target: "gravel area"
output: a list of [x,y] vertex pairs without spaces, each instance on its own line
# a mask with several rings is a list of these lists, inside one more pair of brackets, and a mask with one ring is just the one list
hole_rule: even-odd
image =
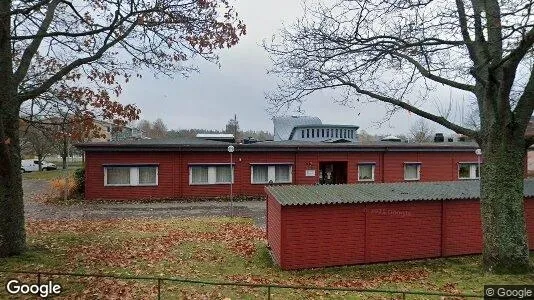
[[[34,196],[44,193],[49,183],[44,180],[23,180],[25,211],[26,218],[30,220],[61,219],[103,219],[126,218],[159,218],[182,217],[211,216],[230,216],[231,212],[230,203],[226,202],[207,201],[201,202],[183,202],[177,201],[173,202],[151,203],[82,203],[70,205],[59,205],[45,204],[34,201]],[[234,202],[233,211],[235,216],[249,217],[253,219],[258,226],[265,227],[265,201],[246,201],[244,202]]]

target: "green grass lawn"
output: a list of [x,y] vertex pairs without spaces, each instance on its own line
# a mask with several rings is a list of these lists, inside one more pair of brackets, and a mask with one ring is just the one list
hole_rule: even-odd
[[[273,264],[267,251],[264,231],[254,226],[251,220],[242,218],[157,219],[137,219],[89,221],[28,221],[27,228],[29,249],[24,255],[0,260],[1,269],[15,270],[73,272],[123,275],[167,277],[229,282],[268,283],[287,285],[312,285],[374,289],[430,291],[450,293],[469,293],[482,294],[483,284],[524,284],[534,282],[534,274],[520,275],[496,275],[484,273],[479,266],[480,256],[474,256],[393,263],[294,271],[282,271]],[[83,278],[52,277],[55,282],[62,284],[64,292],[61,296],[68,298],[77,298],[155,299],[157,283],[148,281]],[[164,299],[265,299],[266,289],[258,289],[164,282],[161,287]],[[331,299],[392,299],[388,294],[368,294],[327,291],[308,291],[285,289],[273,289],[271,299]],[[0,274],[1,286],[15,275]],[[26,282],[35,282],[35,276],[17,276]],[[0,291],[0,298],[10,298],[2,287]],[[407,299],[428,299],[429,297],[420,296]]]
[[[24,173],[22,175],[23,179],[42,180],[52,180],[59,177],[64,177],[66,172],[62,169],[60,164],[58,164],[58,169],[56,170],[44,171],[36,171]],[[79,163],[73,165],[69,165],[68,169],[67,170],[69,176],[71,176],[74,172],[74,171],[83,166]]]

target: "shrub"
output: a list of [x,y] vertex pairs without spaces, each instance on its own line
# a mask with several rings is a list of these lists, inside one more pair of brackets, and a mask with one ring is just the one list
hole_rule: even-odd
[[76,185],[76,192],[78,195],[82,195],[84,194],[85,186],[85,169],[83,168],[79,168],[75,170],[74,174],[74,178]]
[[64,179],[66,178],[57,178],[51,181],[50,184],[52,194],[52,198],[57,200],[61,200],[65,198],[65,193],[67,193],[67,199],[73,198],[77,191],[77,188],[76,183],[74,179],[69,177],[70,178]]

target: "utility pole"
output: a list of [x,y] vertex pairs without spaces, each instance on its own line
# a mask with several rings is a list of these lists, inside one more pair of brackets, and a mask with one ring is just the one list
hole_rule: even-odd
[[227,149],[230,155],[230,169],[231,173],[230,190],[230,216],[232,217],[234,216],[233,199],[233,186],[234,176],[233,157],[233,153],[235,149],[233,145],[229,145]]

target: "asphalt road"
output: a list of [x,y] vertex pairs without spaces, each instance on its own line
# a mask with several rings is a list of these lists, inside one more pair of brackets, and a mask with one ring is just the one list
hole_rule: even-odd
[[[84,202],[70,205],[61,205],[45,204],[35,201],[35,196],[45,193],[48,186],[48,182],[44,180],[33,180],[25,179],[23,183],[25,210],[26,218],[30,220],[56,219],[104,219],[127,218],[160,218],[183,217],[214,216],[230,216],[231,212],[230,203],[226,202],[207,201],[201,202],[182,202],[178,201],[172,202],[150,203],[114,203],[110,202],[100,203],[88,203]],[[252,218],[258,226],[265,227],[265,201],[246,201],[244,202],[234,202],[233,211],[235,216],[248,217]]]

